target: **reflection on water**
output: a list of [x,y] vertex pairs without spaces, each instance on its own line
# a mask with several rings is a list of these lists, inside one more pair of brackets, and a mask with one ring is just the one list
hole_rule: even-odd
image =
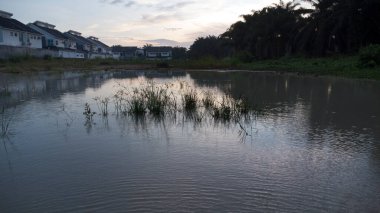
[[[40,211],[144,211],[215,211],[219,212],[254,211],[286,211],[291,212],[320,211],[332,211],[377,212],[380,206],[380,82],[328,78],[301,77],[294,75],[279,75],[271,73],[235,72],[184,72],[132,71],[126,72],[103,72],[87,73],[67,72],[58,74],[44,73],[33,75],[0,74],[0,88],[5,88],[9,94],[0,96],[0,107],[6,107],[6,116],[12,117],[9,135],[1,139],[0,154],[0,206],[3,212]],[[178,91],[184,82],[203,91],[211,91],[219,100],[226,92],[237,99],[243,95],[248,98],[249,104],[264,110],[257,117],[237,123],[219,121],[200,114],[176,113],[163,117],[121,115],[115,110],[111,101],[108,116],[94,115],[93,119],[87,120],[83,114],[85,103],[89,103],[93,111],[99,112],[93,97],[112,97],[121,85],[128,88],[138,87],[145,79],[152,79],[156,82],[173,84]]]

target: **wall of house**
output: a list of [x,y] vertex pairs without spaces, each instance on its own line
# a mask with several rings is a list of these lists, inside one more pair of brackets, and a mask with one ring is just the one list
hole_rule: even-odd
[[147,52],[147,57],[158,57],[158,54],[155,52]]
[[75,41],[68,39],[70,40],[66,40],[66,48],[70,49],[75,50],[77,49],[77,45]]
[[42,48],[42,37],[43,36],[39,35],[28,34],[29,38],[30,46],[32,48]]
[[2,45],[15,46],[22,46],[22,44],[19,38],[20,34],[18,31],[13,31],[6,29],[1,29],[2,37],[2,43],[0,40],[0,44]]
[[40,33],[45,37],[45,42],[43,44],[44,47],[54,47],[65,48],[65,40],[63,39],[58,39],[53,36],[45,31],[41,29],[33,24],[28,24],[28,26]]
[[4,45],[11,46],[20,47],[41,48],[42,48],[42,40],[40,35],[34,35],[26,32],[22,32],[14,30],[4,29],[0,29],[0,45]]
[[59,50],[59,54],[58,52],[59,57],[64,58],[79,58],[84,59],[85,57],[84,53],[80,53],[72,51],[67,51]]
[[85,44],[83,46],[83,50],[87,51],[91,51],[91,45]]
[[172,53],[170,52],[146,52],[146,57],[149,59],[170,59],[168,60],[172,59]]
[[61,48],[65,48],[66,47],[65,44],[65,40],[63,39],[54,39],[54,46]]
[[113,53],[112,56],[112,58],[117,60],[121,59],[120,53]]
[[28,24],[29,27],[33,29],[42,34],[43,34],[44,39],[43,40],[44,42],[42,43],[43,47],[45,47],[49,46],[49,40],[51,40],[53,44],[54,40],[53,42],[54,39],[53,36],[52,36],[44,31],[37,27],[33,24]]
[[95,59],[99,58],[103,59],[108,58],[113,58],[113,55],[111,54],[93,53],[90,53],[88,56],[89,59]]
[[100,46],[96,46],[96,52],[99,53],[107,53],[107,51],[105,49]]

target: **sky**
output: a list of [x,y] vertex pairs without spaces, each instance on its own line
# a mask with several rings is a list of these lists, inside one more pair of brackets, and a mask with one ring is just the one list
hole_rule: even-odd
[[230,25],[241,19],[240,15],[245,14],[249,14],[253,10],[257,10],[279,1],[271,0],[0,0],[0,10],[6,11],[14,14],[14,18],[26,24],[37,20],[49,23],[55,25],[57,30],[64,32],[70,30],[74,30],[80,32],[85,36],[95,36],[108,45],[141,46],[148,43],[158,46],[180,46],[189,47],[197,37],[211,35],[218,35],[226,31]]

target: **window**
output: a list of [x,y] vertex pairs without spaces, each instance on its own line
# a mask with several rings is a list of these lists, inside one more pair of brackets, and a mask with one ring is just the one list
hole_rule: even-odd
[[53,40],[49,39],[48,42],[48,46],[55,46],[53,44]]
[[17,37],[17,33],[14,33],[15,37]]
[[0,28],[0,42],[3,42],[3,32]]
[[56,40],[56,46],[58,46],[58,40]]

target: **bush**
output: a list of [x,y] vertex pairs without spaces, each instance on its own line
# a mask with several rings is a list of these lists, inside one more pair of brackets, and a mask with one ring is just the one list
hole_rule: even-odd
[[162,62],[159,62],[156,64],[157,68],[169,68],[169,63],[165,61],[160,61]]
[[32,58],[30,55],[26,54],[25,55],[15,56],[10,57],[8,60],[13,63],[18,63],[24,61],[26,61]]
[[52,56],[48,54],[45,54],[43,57],[44,60],[51,60],[52,58]]
[[254,57],[250,52],[246,51],[241,51],[237,53],[236,52],[235,56],[238,60],[244,63],[249,63],[253,61],[254,59]]
[[372,67],[379,66],[380,64],[380,45],[378,44],[374,44],[376,45],[370,45],[361,49],[359,53],[359,65],[363,67]]

